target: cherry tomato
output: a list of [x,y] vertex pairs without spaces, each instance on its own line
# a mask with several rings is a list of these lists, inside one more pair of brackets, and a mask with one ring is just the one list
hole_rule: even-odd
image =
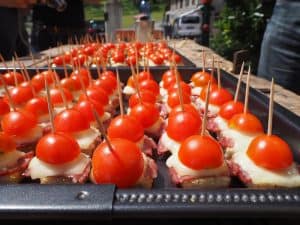
[[161,56],[157,54],[154,54],[150,56],[151,60],[155,63],[154,64],[158,65],[162,65],[164,61],[164,58]]
[[127,65],[129,66],[134,65],[132,66],[136,65],[137,61],[135,56],[131,55],[133,56],[127,56],[126,60],[125,60]]
[[9,135],[23,135],[27,133],[30,129],[34,128],[37,124],[37,120],[35,116],[31,113],[24,110],[20,111],[13,111],[3,116],[1,123],[2,129],[3,131]]
[[[30,87],[26,87],[18,86],[9,90],[9,92],[13,102],[17,105],[21,105],[25,103],[31,99],[32,97],[33,99],[33,94],[31,89]],[[7,102],[8,100],[8,96],[4,96],[4,98]]]
[[36,117],[47,114],[49,113],[48,108],[48,104],[45,98],[43,97],[36,97],[34,98],[33,98],[27,102],[24,108],[27,111],[35,115]]
[[182,112],[182,111],[176,113],[170,117],[168,118],[168,122],[167,126],[166,131],[169,137],[179,142],[181,142],[187,138],[187,137],[198,134],[200,130],[202,122],[199,116],[196,117],[195,115],[186,111]]
[[155,105],[147,103],[140,103],[131,108],[130,112],[130,116],[134,117],[137,121],[141,123],[141,124],[145,129],[151,127],[159,118],[159,112]]
[[[89,87],[87,90],[87,94],[89,98],[90,99],[95,101],[105,106],[109,103],[109,98],[107,92],[101,88],[93,86],[94,87]],[[85,94],[81,94],[79,97],[79,101],[85,100],[87,99]]]
[[96,149],[93,155],[92,160],[92,174],[96,183],[99,184],[108,184],[108,183],[117,185],[118,188],[126,188],[134,186],[143,173],[144,163],[141,151],[136,144],[132,142],[125,139],[112,139],[110,143],[113,149],[112,151],[108,145],[104,142],[99,145]]
[[45,88],[45,80],[46,78],[49,85],[55,82],[55,76],[57,76],[58,75],[54,72],[50,71],[44,71],[41,73],[37,74],[32,78],[31,82],[35,89],[36,90],[40,90]]
[[168,89],[168,88],[176,83],[176,76],[169,76],[164,79],[163,80],[163,88]]
[[0,153],[5,153],[14,151],[16,149],[16,145],[12,137],[3,132],[0,132]]
[[76,65],[83,66],[87,59],[87,56],[83,54],[79,54],[75,57],[73,57],[73,61],[75,64]]
[[93,55],[95,51],[95,47],[94,47],[90,45],[90,46],[85,47],[84,50],[84,54],[90,56],[92,56]]
[[10,112],[10,107],[8,103],[6,103],[8,102],[0,98],[0,116],[1,116]]
[[[141,102],[146,103],[155,104],[156,102],[156,97],[154,93],[148,90],[141,90],[140,93],[141,98]],[[129,107],[132,108],[136,105],[139,104],[140,100],[138,94],[139,93],[134,93],[136,94],[131,95],[129,99]]]
[[[186,92],[186,94],[191,95],[191,87],[183,81],[180,81],[180,85],[183,92]],[[169,94],[173,92],[177,91],[178,87],[177,82],[172,84],[171,84],[168,89],[168,92]]]
[[219,116],[227,120],[230,120],[235,114],[239,114],[243,112],[244,106],[244,104],[238,101],[229,101],[222,105],[219,112]]
[[[54,88],[50,90],[50,95],[51,101],[54,106],[57,105],[59,105],[63,103],[63,99],[61,91],[57,88]],[[63,87],[63,91],[67,101],[69,102],[73,100],[73,97],[70,91],[64,88]]]
[[53,60],[53,64],[57,65],[58,66],[62,66],[64,61],[63,56],[56,56]]
[[4,80],[6,84],[11,86],[15,86],[15,76],[17,81],[19,83],[20,83],[24,81],[24,78],[21,73],[17,72],[13,73],[15,72],[7,72],[9,73],[5,73],[3,76]]
[[77,69],[72,72],[70,76],[72,79],[77,80],[80,84],[80,77],[79,77],[80,75],[86,87],[88,87],[90,83],[90,75],[88,70],[83,68],[79,69]]
[[191,80],[195,85],[195,86],[199,87],[203,87],[207,85],[210,80],[212,85],[217,83],[216,80],[210,73],[201,71],[196,73],[192,76]]
[[[183,105],[184,111],[185,111],[192,114],[196,117],[200,117],[200,114],[194,106],[190,104],[185,104]],[[169,113],[169,117],[171,117],[175,115],[176,115],[177,112],[181,112],[182,110],[182,109],[181,105],[177,105],[176,107],[172,108],[171,112]]]
[[66,64],[69,64],[71,62],[72,56],[71,52],[65,52],[64,57],[63,55]]
[[50,164],[56,164],[56,165],[70,162],[76,158],[77,158],[81,151],[79,146],[75,139],[69,135],[65,133],[55,132],[57,133],[51,133],[46,135],[41,138],[37,144],[36,149],[36,157],[42,161],[43,161]]
[[69,77],[70,78],[63,78],[60,82],[62,87],[70,91],[70,92],[77,91],[81,90],[82,87],[79,79],[73,79]]
[[[206,100],[207,90],[207,86],[205,86],[201,91],[200,96],[200,100],[201,98],[204,102]],[[218,85],[214,84],[213,83],[210,87],[210,95],[211,97],[211,93],[216,90],[218,89]],[[209,102],[210,104],[210,101]]]
[[242,114],[237,114],[235,115],[229,120],[228,125],[230,128],[239,130],[240,131],[251,133],[263,133],[263,126],[259,119],[255,116],[253,114],[247,113],[240,113]]
[[54,124],[56,131],[61,132],[71,133],[86,130],[90,128],[90,126],[88,122],[85,118],[83,114],[79,111],[75,109],[67,109],[69,110],[65,110],[56,115],[54,120]]
[[183,142],[180,147],[178,154],[180,160],[183,164],[192,169],[197,170],[201,170],[212,169],[220,167],[223,163],[223,156],[222,149],[220,145],[216,140],[209,136],[194,135],[194,136],[189,137],[185,140]]
[[83,101],[78,102],[76,106],[74,108],[80,112],[85,118],[89,123],[90,123],[96,120],[96,119],[94,116],[93,108],[98,113],[99,117],[103,116],[104,112],[104,110],[103,105],[95,101],[91,100],[90,101],[86,100],[81,100]]
[[170,57],[169,61],[172,62],[176,62],[174,63],[179,64],[181,62],[181,58],[178,54],[174,53],[176,54],[172,54]]
[[102,76],[94,82],[94,86],[101,88],[106,91],[109,95],[112,94],[117,87],[117,79],[113,76],[109,76],[105,75],[107,76]]
[[150,91],[157,96],[158,96],[160,92],[159,87],[159,86],[156,81],[149,79],[148,80],[144,80],[139,83],[139,87],[141,91],[146,90]]
[[209,104],[220,106],[227,102],[232,100],[233,98],[232,94],[230,92],[223,88],[212,90],[210,94],[209,100]]
[[112,60],[116,63],[123,63],[125,60],[125,55],[123,53],[119,52],[118,52],[114,54],[113,53]]
[[153,80],[153,77],[151,73],[146,71],[143,71],[141,72],[137,75],[138,79],[139,82],[144,80],[151,79]]
[[102,74],[101,72],[101,77],[108,76],[110,77],[111,76],[115,78],[116,78],[116,76],[114,72],[109,70],[104,71]]
[[122,115],[115,117],[111,122],[107,131],[109,138],[123,138],[131,141],[136,142],[140,141],[144,135],[144,130],[141,124],[136,120],[132,117],[127,115]]
[[[173,108],[180,104],[180,99],[177,91],[173,91],[175,92],[169,93],[167,101],[169,107],[172,108]],[[183,104],[189,104],[191,103],[190,94],[189,96],[186,92],[182,92],[183,102]]]
[[293,157],[292,152],[288,144],[283,140],[277,136],[273,135],[268,136],[264,134],[256,137],[250,144],[247,151],[247,155],[253,160],[255,164],[261,167],[271,170],[283,170],[288,168],[292,165],[293,161]]

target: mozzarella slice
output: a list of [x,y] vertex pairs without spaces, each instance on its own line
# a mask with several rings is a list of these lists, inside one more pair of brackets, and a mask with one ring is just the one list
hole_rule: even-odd
[[200,96],[201,90],[202,92],[202,87],[196,87],[198,86],[194,87],[193,87],[191,91],[192,95]]
[[20,151],[15,150],[7,153],[0,153],[0,171],[1,169],[1,168],[5,168],[13,166],[17,164],[18,159],[19,159],[26,154],[25,153]]
[[71,135],[75,138],[81,149],[88,149],[90,145],[94,142],[96,138],[100,136],[100,132],[97,129],[93,128],[89,128],[89,129],[79,132],[74,133]]
[[228,121],[219,116],[218,115],[215,119],[214,117],[214,122],[216,123],[220,131],[228,130],[229,129],[228,125]]
[[206,177],[223,175],[228,173],[228,169],[227,165],[224,161],[222,165],[219,167],[211,169],[209,169],[195,170],[188,167],[181,162],[178,156],[178,153],[172,155],[167,159],[166,163],[169,168],[173,167],[176,171],[179,176],[183,176],[202,177]]
[[247,172],[247,173],[251,179],[254,185],[275,185],[283,187],[299,187],[300,185],[300,176],[296,165],[292,163],[291,167],[286,170],[278,172],[269,170],[266,169],[258,166],[248,157],[246,151],[239,151],[241,152],[236,152],[232,157],[232,161],[236,163],[240,166],[243,171]]
[[[216,105],[210,104],[209,103],[208,110],[212,115],[214,115],[218,114],[218,113],[220,109],[220,107]],[[197,98],[196,103],[198,103],[200,105],[200,109],[204,109],[205,107],[205,101],[201,100],[203,99]]]
[[125,95],[130,95],[135,94],[136,90],[135,92],[135,89],[127,85],[127,86],[124,87],[123,92]]
[[41,127],[40,126],[36,126],[36,127],[28,131],[25,135],[19,136],[14,136],[14,140],[16,144],[28,143],[35,142],[43,135],[43,131]]
[[167,135],[167,132],[164,132],[162,135],[160,140],[162,145],[166,147],[172,154],[177,154],[177,151],[178,153],[180,147],[180,143],[174,140]]
[[28,170],[30,175],[32,179],[40,179],[45,177],[58,176],[67,176],[81,174],[89,163],[90,163],[90,160],[88,156],[82,153],[79,156],[70,162],[65,163],[60,165],[47,163],[40,160],[36,157],[33,158],[30,163],[28,167]]

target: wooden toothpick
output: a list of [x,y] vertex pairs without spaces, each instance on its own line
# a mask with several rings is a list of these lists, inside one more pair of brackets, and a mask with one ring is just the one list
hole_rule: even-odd
[[14,81],[16,88],[18,85],[18,80],[16,74],[16,67],[14,58],[12,58],[13,64],[13,69]]
[[211,76],[214,77],[214,63],[215,59],[214,61],[214,56],[212,56],[212,65],[211,72]]
[[63,102],[64,105],[67,110],[69,108],[65,93],[64,92],[63,88],[57,76],[55,74],[54,77],[58,88],[61,93],[62,98]]
[[177,86],[177,91],[179,98],[180,106],[182,111],[184,111],[184,104],[183,97],[182,88],[180,84],[180,80],[179,75],[177,68],[177,66],[175,66],[175,74]]
[[117,87],[119,100],[120,110],[121,116],[125,115],[124,114],[124,108],[122,94],[120,82],[119,70],[117,66],[116,70],[117,80]]
[[205,67],[206,55],[203,47],[202,49],[202,70],[203,74],[205,71]]
[[139,101],[139,103],[143,102],[141,100],[141,96],[139,88],[139,84],[138,79],[133,66],[131,62],[130,65],[133,78],[135,84],[135,88],[138,95]]
[[51,129],[52,133],[55,133],[54,119],[54,115],[52,105],[50,94],[49,86],[46,78],[44,79],[45,81],[45,85],[47,100],[49,115],[50,119]]
[[241,68],[238,80],[236,89],[234,97],[234,102],[237,102],[239,93],[240,86],[241,82],[244,69],[244,63],[243,61]]
[[8,71],[6,72],[10,72],[9,68],[1,53],[0,52],[0,57],[1,61],[6,69]]
[[202,122],[201,136],[204,136],[206,128],[207,120],[208,110],[209,102],[210,92],[211,82],[209,81],[207,88],[206,94],[205,105],[205,109]]
[[249,65],[247,76],[246,86],[246,90],[244,104],[244,111],[242,112],[247,113],[248,107],[249,94],[250,80],[251,67]]
[[217,66],[217,73],[218,85],[218,89],[221,89],[222,88],[221,81],[221,75],[220,66],[220,62],[218,59]]
[[33,86],[27,70],[23,62],[22,65],[22,66],[25,73],[25,75],[31,89],[33,96],[36,96],[36,92]]
[[9,91],[7,87],[7,85],[2,76],[1,74],[0,77],[1,82],[3,85],[5,92],[8,97],[8,99],[10,106],[13,110],[14,111],[16,111],[16,108],[11,96]]
[[268,121],[268,125],[267,134],[268,136],[272,135],[272,126],[273,116],[274,100],[274,78],[272,78],[270,90],[269,108]]

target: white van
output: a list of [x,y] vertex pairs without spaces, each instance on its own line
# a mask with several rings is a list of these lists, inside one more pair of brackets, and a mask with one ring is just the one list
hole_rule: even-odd
[[174,21],[172,33],[172,36],[175,38],[186,37],[199,37],[201,34],[202,33],[201,28],[202,20],[199,14],[188,14],[190,15],[185,15],[177,17]]

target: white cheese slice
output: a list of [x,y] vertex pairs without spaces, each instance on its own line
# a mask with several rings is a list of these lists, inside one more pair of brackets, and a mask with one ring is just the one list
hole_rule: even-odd
[[196,87],[198,86],[194,87],[193,87],[191,91],[192,95],[200,96],[201,90],[202,92],[202,87]]
[[127,85],[126,85],[123,90],[123,93],[126,95],[130,95],[135,94],[136,90],[135,92],[135,89]]
[[[208,110],[210,113],[210,114],[214,115],[218,114],[218,113],[220,109],[220,107],[216,105],[210,104],[209,103]],[[204,109],[205,107],[205,100],[204,102],[201,98],[197,98],[196,103],[198,103],[200,105],[200,109]]]
[[28,170],[30,175],[32,179],[40,179],[45,177],[56,176],[68,176],[72,175],[81,174],[89,163],[90,163],[90,160],[88,156],[80,152],[79,156],[70,162],[59,165],[55,164],[50,164],[42,161],[35,157],[32,159],[28,167]]
[[226,162],[224,161],[222,165],[219,167],[211,169],[209,169],[195,170],[190,168],[185,165],[179,160],[178,153],[172,155],[167,159],[166,163],[169,168],[172,167],[174,168],[179,176],[186,176],[201,177],[205,177],[222,175],[226,174],[228,172],[228,168]]
[[160,140],[162,145],[166,147],[172,154],[177,154],[177,153],[179,150],[180,146],[180,142],[178,142],[174,140],[167,135],[167,132],[164,132],[162,135]]
[[25,153],[20,151],[15,150],[7,153],[0,153],[0,171],[1,169],[1,168],[5,168],[13,166],[17,164],[18,159],[25,155]]
[[258,166],[247,156],[246,151],[239,151],[241,152],[236,152],[232,157],[233,162],[237,163],[241,168],[243,171],[247,172],[247,173],[251,179],[254,185],[275,185],[283,187],[299,187],[300,185],[300,176],[297,168],[295,164],[294,163],[287,169],[283,171],[279,171],[279,172],[269,170]]
[[229,129],[228,125],[228,121],[219,116],[218,115],[215,119],[214,117],[214,123],[216,123],[220,131],[223,131]]
[[94,142],[95,139],[100,136],[100,132],[97,129],[93,128],[89,128],[89,129],[79,132],[74,133],[71,135],[75,138],[81,149],[88,149],[90,145]]

